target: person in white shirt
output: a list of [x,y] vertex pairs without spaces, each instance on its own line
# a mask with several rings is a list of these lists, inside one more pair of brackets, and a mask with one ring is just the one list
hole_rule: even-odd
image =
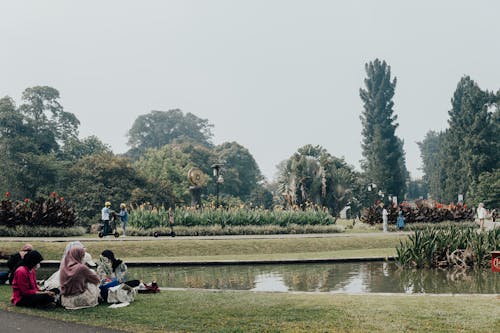
[[102,210],[101,218],[103,222],[103,233],[106,235],[110,233],[110,226],[109,222],[110,218],[110,208],[111,204],[108,200],[106,203],[105,201],[105,206]]
[[387,208],[388,207],[384,206],[382,211],[383,227],[383,232],[387,232],[388,230],[388,213]]
[[477,214],[479,221],[480,225],[480,229],[481,231],[484,230],[484,221],[487,213],[483,203],[479,203],[477,210]]

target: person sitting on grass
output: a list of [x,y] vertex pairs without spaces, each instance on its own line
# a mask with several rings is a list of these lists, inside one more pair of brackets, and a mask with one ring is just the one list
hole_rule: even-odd
[[106,250],[101,253],[101,255],[97,264],[97,273],[102,281],[104,279],[117,279],[120,284],[126,281],[127,266],[122,260],[116,259],[114,253],[110,250]]
[[9,269],[8,276],[9,284],[12,284],[14,276],[14,273],[19,266],[20,266],[25,255],[32,250],[33,250],[33,246],[30,244],[25,244],[20,251],[10,256],[7,262],[7,266]]
[[107,300],[108,293],[108,289],[126,281],[127,266],[123,262],[122,260],[116,259],[113,252],[109,250],[104,250],[101,254],[99,259],[97,263],[97,273],[100,280],[100,284],[101,296],[103,300]]
[[68,309],[78,309],[92,307],[98,305],[98,300],[100,292],[98,287],[99,279],[95,272],[90,269],[84,264],[85,250],[81,247],[74,247],[66,254],[60,273],[61,301],[62,306]]
[[36,281],[36,270],[40,267],[40,263],[43,259],[42,255],[37,251],[33,250],[24,255],[21,265],[15,270],[12,286],[12,294],[11,301],[15,306],[36,307],[46,307],[50,308],[55,307],[54,299],[54,293],[49,291],[40,291]]

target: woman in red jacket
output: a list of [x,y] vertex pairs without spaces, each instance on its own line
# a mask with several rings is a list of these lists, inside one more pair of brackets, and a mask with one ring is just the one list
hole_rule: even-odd
[[17,306],[35,307],[54,306],[54,293],[49,291],[40,291],[36,282],[36,271],[40,266],[40,262],[44,259],[38,251],[33,250],[27,253],[26,253],[20,266],[15,270],[12,286],[13,293],[11,299],[12,303]]

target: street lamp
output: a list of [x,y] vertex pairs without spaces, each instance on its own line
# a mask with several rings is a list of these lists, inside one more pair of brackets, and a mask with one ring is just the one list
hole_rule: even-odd
[[215,177],[216,181],[216,207],[219,207],[219,184],[222,184],[224,181],[222,174],[222,168],[224,164],[222,163],[216,163],[211,166],[213,171],[213,176]]

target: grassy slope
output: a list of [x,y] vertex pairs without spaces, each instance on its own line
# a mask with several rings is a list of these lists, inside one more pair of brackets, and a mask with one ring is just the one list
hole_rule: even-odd
[[[178,238],[150,241],[122,241],[118,240],[102,241],[90,241],[83,243],[89,252],[95,257],[105,249],[112,249],[118,258],[122,258],[126,260],[151,258],[155,260],[230,260],[275,259],[331,258],[365,256],[380,256],[393,255],[395,246],[406,236],[385,235],[377,233],[370,236],[359,236],[354,234],[348,237],[318,238],[261,239],[213,240],[189,240]],[[32,246],[41,252],[45,259],[59,260],[66,245],[62,242],[53,243],[32,241]],[[0,251],[7,253],[15,253],[23,243],[2,241],[0,245]]]
[[49,311],[17,308],[8,304],[7,300],[10,294],[10,287],[0,285],[0,309],[4,309],[69,321],[129,330],[135,332],[187,331],[192,332],[276,332],[280,331],[329,332],[400,332],[404,331],[419,332],[496,332],[500,324],[500,299],[491,297],[471,296],[385,296],[375,295],[355,296],[324,294],[287,294],[283,293],[219,292],[194,290],[186,291],[166,291],[153,295],[138,295],[136,301],[126,308],[110,309],[105,306],[89,309],[74,311],[59,309]]

